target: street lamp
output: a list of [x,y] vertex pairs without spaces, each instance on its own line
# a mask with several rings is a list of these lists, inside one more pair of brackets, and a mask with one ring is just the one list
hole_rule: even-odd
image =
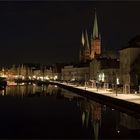
[[[119,78],[116,78],[116,97],[117,95],[117,85],[119,85]],[[117,77],[117,76],[116,75],[116,77]]]

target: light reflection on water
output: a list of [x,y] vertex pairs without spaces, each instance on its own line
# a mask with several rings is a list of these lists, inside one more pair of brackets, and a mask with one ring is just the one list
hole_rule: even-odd
[[1,112],[0,119],[0,138],[56,138],[60,139],[69,138],[92,139],[121,139],[125,138],[129,139],[140,138],[140,121],[137,119],[125,113],[120,112],[117,110],[113,109],[89,99],[85,97],[80,96],[69,91],[65,90],[53,85],[44,86],[28,85],[22,86],[13,86],[7,87],[5,91],[0,91],[0,108]]

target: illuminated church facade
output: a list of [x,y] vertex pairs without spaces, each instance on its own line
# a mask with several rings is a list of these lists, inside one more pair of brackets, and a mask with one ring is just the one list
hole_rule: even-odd
[[80,62],[87,62],[94,59],[99,57],[101,53],[101,39],[98,29],[97,17],[96,12],[95,10],[94,24],[93,27],[93,31],[91,35],[90,34],[91,38],[90,41],[88,35],[87,30],[83,32],[82,31],[82,35],[81,42],[82,40],[82,45],[80,49]]

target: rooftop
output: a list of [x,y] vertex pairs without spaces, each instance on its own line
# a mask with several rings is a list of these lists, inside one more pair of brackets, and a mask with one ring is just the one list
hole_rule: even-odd
[[128,43],[128,46],[126,46],[119,50],[121,50],[129,48],[140,48],[140,35],[136,35],[135,37],[131,39]]

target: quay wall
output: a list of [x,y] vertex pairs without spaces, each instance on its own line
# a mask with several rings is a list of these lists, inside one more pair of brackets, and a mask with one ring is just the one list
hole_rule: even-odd
[[130,102],[126,100],[115,98],[108,96],[102,94],[89,91],[77,88],[73,86],[65,85],[66,84],[56,83],[50,82],[50,84],[54,84],[60,87],[68,90],[73,92],[77,94],[88,98],[98,102],[104,105],[107,105],[113,108],[120,110],[122,112],[128,113],[129,114],[137,118],[139,118],[140,116],[140,104],[135,103],[131,102]]

